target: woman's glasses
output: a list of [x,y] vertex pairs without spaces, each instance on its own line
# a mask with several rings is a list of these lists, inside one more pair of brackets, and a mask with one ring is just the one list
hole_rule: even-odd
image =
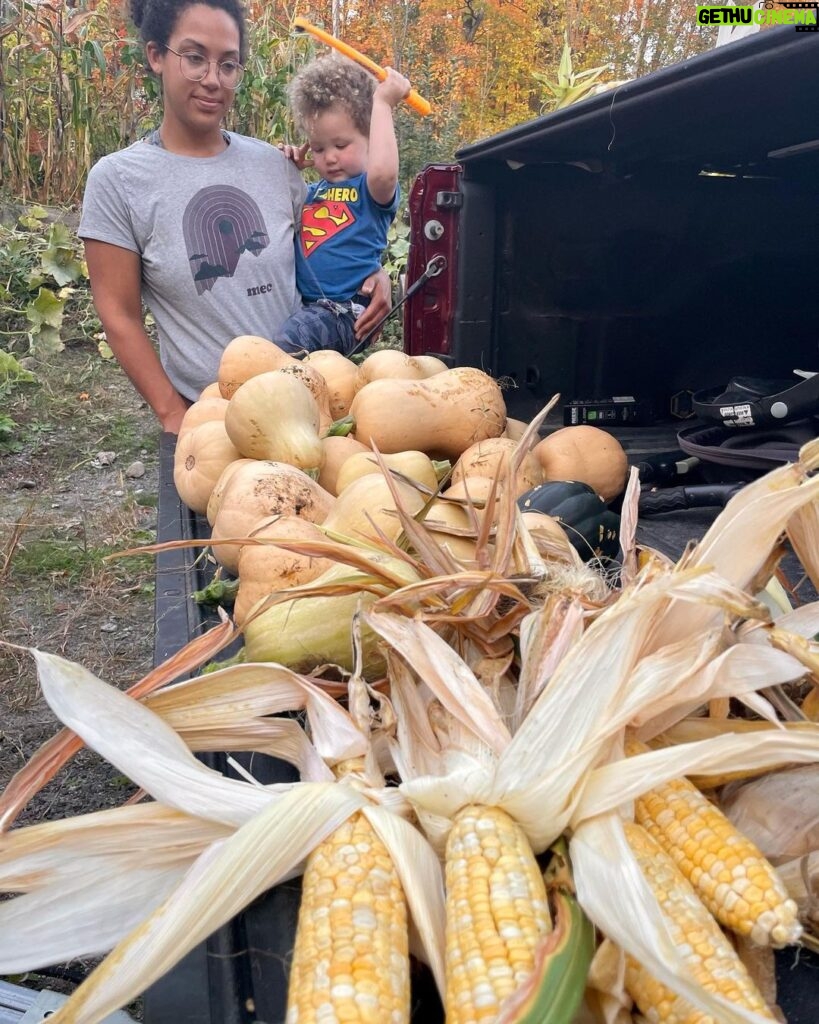
[[186,79],[196,82],[202,81],[207,76],[211,64],[215,64],[217,69],[217,78],[222,86],[232,90],[238,87],[244,75],[244,69],[241,64],[233,60],[217,61],[208,59],[198,52],[192,51],[181,53],[166,45],[166,49],[175,54],[179,59],[181,73]]

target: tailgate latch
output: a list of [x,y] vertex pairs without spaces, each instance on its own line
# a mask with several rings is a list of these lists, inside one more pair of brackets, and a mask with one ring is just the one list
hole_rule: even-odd
[[438,208],[451,209],[460,209],[463,204],[463,196],[461,192],[455,191],[438,191],[436,194],[435,203]]

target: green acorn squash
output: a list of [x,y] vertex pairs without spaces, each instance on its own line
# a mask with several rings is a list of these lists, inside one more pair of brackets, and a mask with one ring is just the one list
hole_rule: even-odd
[[620,517],[608,509],[603,499],[589,485],[576,481],[547,481],[528,490],[517,499],[518,507],[524,512],[538,512],[557,520],[566,533],[571,543],[585,562],[593,558],[612,559],[618,557]]

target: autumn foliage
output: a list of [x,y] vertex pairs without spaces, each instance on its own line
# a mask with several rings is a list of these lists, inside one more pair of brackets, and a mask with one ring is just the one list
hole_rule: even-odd
[[[714,45],[715,32],[695,25],[692,8],[656,0],[388,0],[363,4],[350,0],[307,0],[291,8],[278,0],[248,0],[249,52],[247,71],[229,122],[233,129],[274,141],[293,134],[285,100],[286,81],[296,68],[324,47],[289,31],[294,15],[303,15],[380,62],[400,69],[432,104],[434,113],[424,120],[403,110],[397,122],[405,180],[427,162],[452,160],[459,147],[550,110],[550,96],[540,81],[556,75],[565,39],[570,42],[574,70],[605,66],[599,80],[633,78]],[[145,71],[138,42],[121,6],[109,0],[26,4],[21,0],[8,0],[0,6],[0,163],[7,169],[4,186],[21,197],[61,202],[78,199],[89,167],[104,153],[132,142],[158,121],[157,84]]]

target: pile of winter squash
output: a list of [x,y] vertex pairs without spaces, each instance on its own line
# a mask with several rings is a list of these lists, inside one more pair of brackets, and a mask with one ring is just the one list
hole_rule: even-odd
[[[436,356],[410,357],[393,348],[375,351],[358,364],[334,351],[318,351],[298,360],[263,338],[240,335],[226,346],[217,378],[188,410],[181,426],[176,449],[174,479],[181,500],[210,522],[213,555],[221,566],[240,580],[234,614],[241,626],[261,599],[276,591],[350,573],[349,566],[315,554],[317,544],[328,538],[356,544],[397,542],[403,526],[395,506],[422,521],[460,568],[486,568],[491,547],[492,515],[504,489],[512,488],[532,531],[566,559],[599,556],[603,537],[615,538],[615,516],[605,506],[625,489],[627,457],[615,437],[588,425],[560,429],[542,438],[526,424],[508,417],[502,388],[489,374],[472,367],[450,368]],[[255,647],[250,623],[245,635],[254,657],[277,660],[305,669],[296,654]]]

